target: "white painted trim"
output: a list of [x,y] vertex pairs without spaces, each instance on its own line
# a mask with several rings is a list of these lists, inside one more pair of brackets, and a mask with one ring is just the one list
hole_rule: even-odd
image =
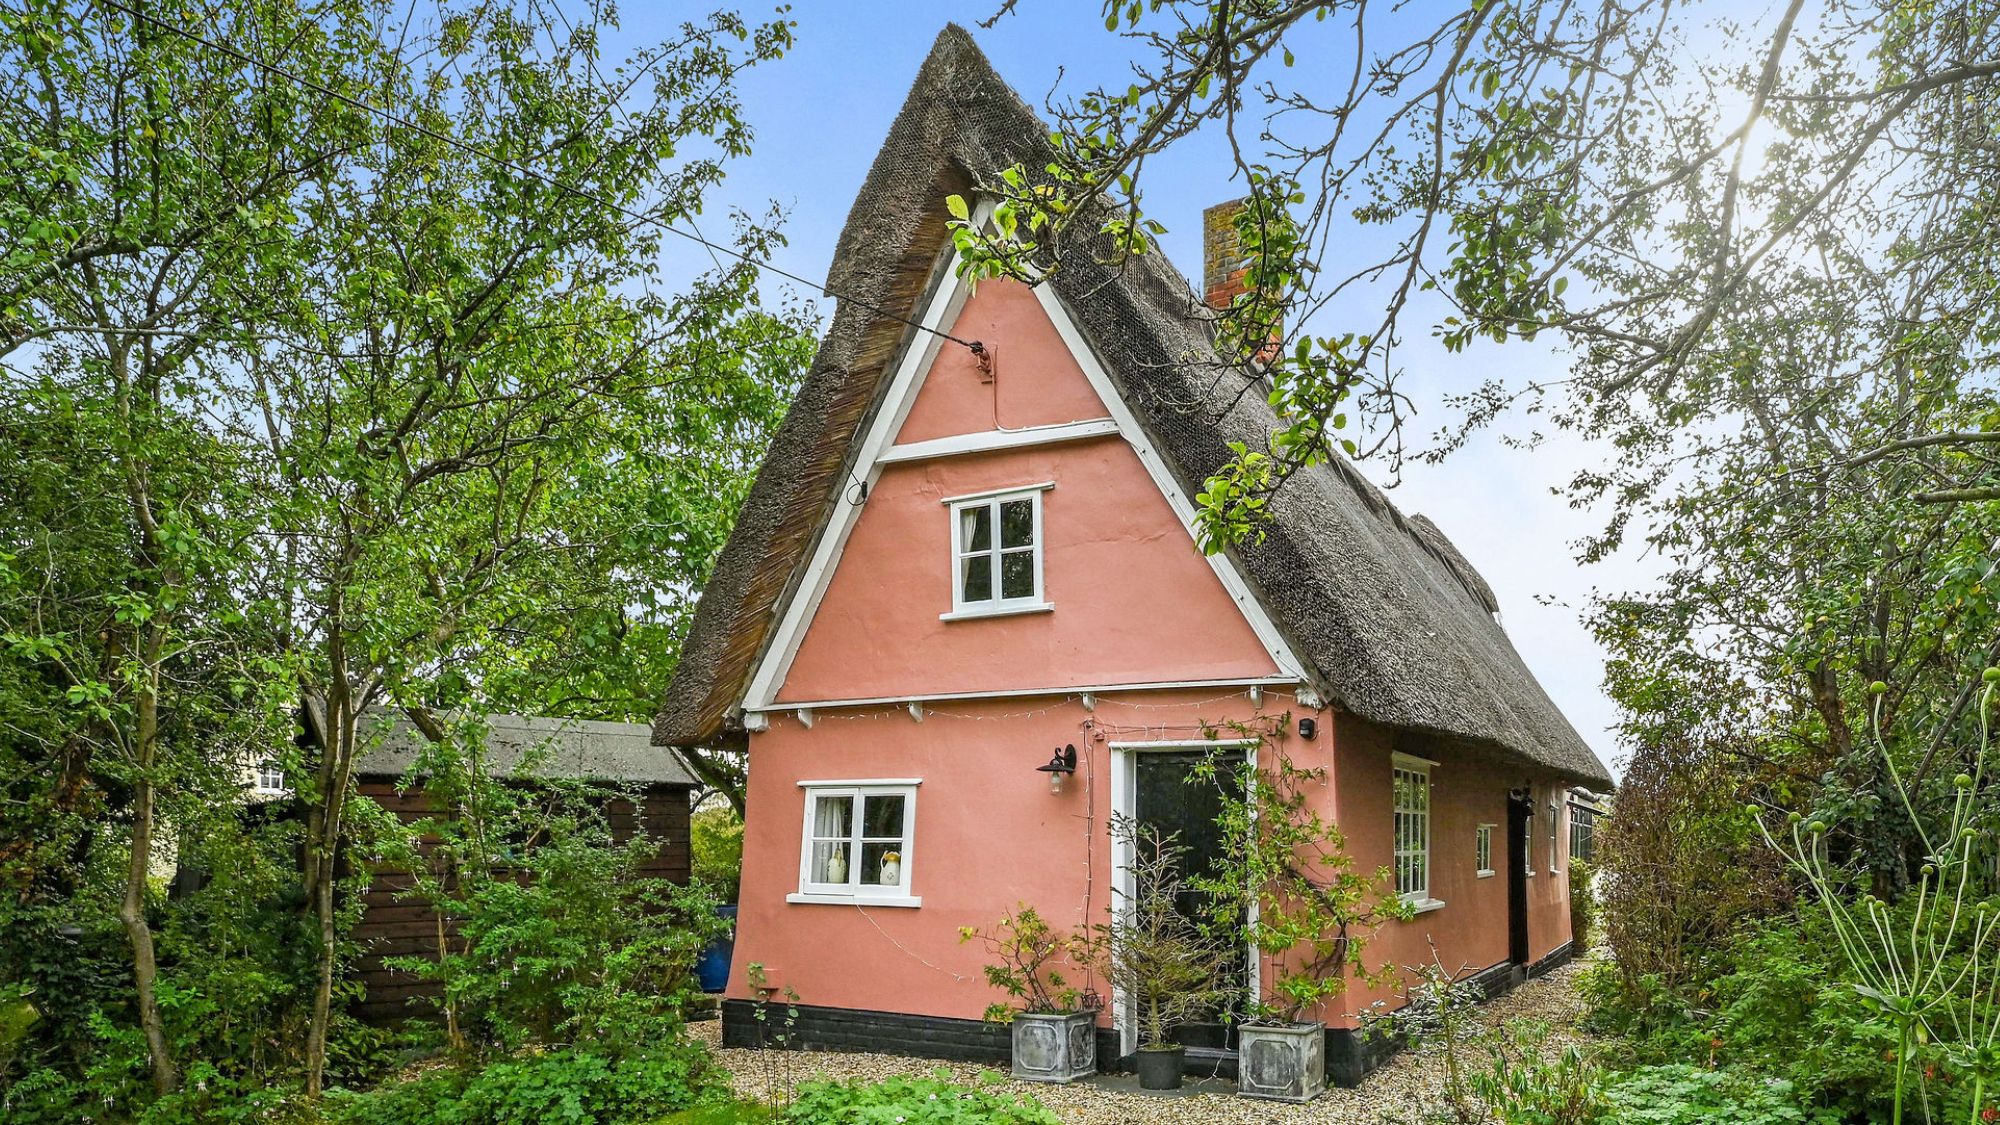
[[1417,915],[1423,915],[1443,908],[1447,905],[1445,901],[1429,898],[1418,900],[1404,900],[1413,907]]
[[918,702],[959,701],[1073,695],[1098,697],[1095,702],[1102,703],[1103,694],[1118,692],[1180,690],[1256,686],[1283,686],[1297,684],[1296,678],[1283,676],[1274,677],[1128,683],[1124,684],[973,691],[790,702],[775,702],[760,706],[745,706],[747,730],[750,717],[786,712],[802,707],[813,709],[849,708]]
[[[957,275],[959,257],[955,248],[941,255],[941,274],[918,319],[919,327],[933,331],[915,333],[893,369],[883,402],[863,436],[852,465],[867,466],[861,473],[865,497],[881,475],[880,455],[892,442],[915,400],[914,389],[946,341],[940,331],[963,307],[973,288]],[[760,709],[774,698],[791,665],[805,630],[823,597],[836,562],[859,515],[862,506],[836,500],[830,525],[822,529],[802,579],[792,594],[758,661],[744,698],[744,710]],[[991,202],[981,201],[974,219],[983,224],[991,216]]]
[[1476,878],[1490,878],[1498,873],[1491,865],[1493,858],[1493,844],[1501,824],[1490,822],[1482,822],[1475,825],[1475,862],[1477,862],[1478,840],[1483,833],[1486,841],[1487,860],[1488,866],[1476,868]]
[[[1195,509],[1152,444],[1131,409],[1119,393],[1052,285],[1036,285],[1031,290],[1096,392],[1190,536],[1194,536]],[[1304,664],[1297,658],[1261,602],[1256,599],[1242,574],[1226,554],[1202,554],[1241,611],[1279,669],[1309,683]]]
[[[1053,489],[1057,485],[1053,480],[1037,483],[994,488],[975,493],[941,498],[939,504],[955,506],[971,504],[977,502],[1026,497]],[[958,547],[954,541],[954,551]]]
[[[1392,752],[1392,872],[1398,881],[1398,892],[1400,900],[1417,908],[1419,914],[1443,905],[1430,896],[1435,870],[1434,833],[1436,818],[1431,791],[1432,787],[1431,772],[1436,763],[1426,759],[1398,752]],[[1408,811],[1396,803],[1394,777],[1396,771],[1422,777],[1422,847],[1421,858],[1424,880],[1422,888],[1406,892],[1400,890],[1400,865],[1405,855],[1394,841],[1400,839],[1400,827],[1394,822]]]
[[798,892],[786,894],[785,901],[790,904],[816,904],[860,907],[919,908],[922,904],[921,896],[875,896],[857,895],[853,896]]
[[801,780],[795,783],[800,788],[915,787],[922,785],[922,778],[867,778],[863,779],[824,779]]
[[990,452],[1036,447],[1118,434],[1118,425],[1113,419],[1096,420],[963,434],[893,445],[877,458],[877,464],[894,464]]
[[1053,603],[1046,601],[1024,601],[1017,600],[987,603],[972,603],[963,608],[953,610],[939,615],[940,621],[953,621],[1052,612],[1055,607]]
[[[1134,754],[1196,749],[1241,748],[1253,756],[1259,744],[1258,740],[1182,740],[1111,742],[1110,782],[1113,817],[1134,814],[1136,803],[1136,770],[1132,768],[1131,758]],[[1112,1005],[1114,1028],[1119,1034],[1122,1054],[1130,1054],[1137,1047],[1137,1015],[1134,1003],[1114,982]],[[1130,874],[1133,857],[1131,841],[1113,836],[1112,883],[1114,888],[1113,909],[1121,902],[1129,902],[1134,890]],[[1261,958],[1256,948],[1246,940],[1247,986],[1251,994],[1261,996]],[[1258,913],[1255,900],[1250,903],[1250,922],[1254,925]]]
[[1159,741],[1112,741],[1108,744],[1112,750],[1156,750],[1250,748],[1260,745],[1257,739],[1225,740],[1192,740],[1182,739]]
[[[854,780],[843,779],[797,783],[805,792],[796,899],[789,893],[786,901],[851,903],[885,905],[914,905],[921,901],[910,894],[914,884],[915,810],[920,779]],[[902,796],[904,813],[899,843],[899,884],[895,886],[866,885],[859,882],[857,869],[863,848],[861,842],[865,798],[871,796]],[[848,884],[824,883],[811,879],[815,807],[820,796],[847,796],[851,798],[848,838],[854,849],[848,861]]]
[[[943,500],[948,508],[952,610],[940,617],[945,620],[999,615],[1016,612],[1044,612],[1054,609],[1045,597],[1044,582],[1045,541],[1043,492],[1054,487],[1054,482],[992,490]],[[1026,500],[1031,508],[1028,544],[1011,549],[1016,555],[1025,549],[1031,561],[1032,593],[1012,598],[1004,597],[1004,562],[1009,551],[1002,533],[1002,506]],[[986,557],[989,567],[989,598],[966,601],[961,567],[968,558]],[[980,551],[969,551],[963,541],[963,511],[980,509],[989,513],[989,547]]]
[[[821,531],[807,566],[759,658],[739,709],[747,713],[779,709],[771,705],[782,685],[809,624],[815,614],[862,506],[836,501],[829,525]],[[1031,289],[1125,440],[1131,446],[1192,539],[1195,511],[1062,303],[1047,284]],[[866,466],[859,479],[872,492],[887,462],[883,461],[914,402],[919,381],[945,343],[938,333],[917,334],[896,363],[880,406],[857,448],[852,465]],[[1234,563],[1226,554],[1202,555],[1239,608],[1282,675],[1251,682],[1311,684],[1310,676]],[[957,316],[973,290],[958,274],[959,256],[954,248],[942,256],[942,275],[917,320],[922,328],[937,330]],[[992,201],[981,200],[972,220],[981,226],[991,221]],[[959,693],[935,698],[969,698],[1031,693]],[[1317,709],[1318,701],[1307,686],[1302,704]]]

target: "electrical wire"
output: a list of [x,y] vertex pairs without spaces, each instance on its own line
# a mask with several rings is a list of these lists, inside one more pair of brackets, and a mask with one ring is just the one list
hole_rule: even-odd
[[187,28],[158,17],[119,0],[101,0],[107,6],[158,29],[223,54],[306,89],[485,160],[553,188],[700,245],[812,289],[838,301],[849,301],[880,316],[966,348],[977,357],[988,354],[980,341],[961,338],[890,311],[881,305],[842,293],[727,246],[716,243],[650,215],[635,211],[581,188],[380,107],[345,94],[230,45],[210,39]]

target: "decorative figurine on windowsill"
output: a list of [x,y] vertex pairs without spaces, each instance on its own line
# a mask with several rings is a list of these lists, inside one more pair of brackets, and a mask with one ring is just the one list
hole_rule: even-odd
[[843,852],[835,851],[828,856],[825,868],[825,882],[837,884],[847,882],[847,863]]
[[887,886],[895,886],[900,884],[900,856],[898,852],[890,851],[884,854],[880,869],[880,884]]

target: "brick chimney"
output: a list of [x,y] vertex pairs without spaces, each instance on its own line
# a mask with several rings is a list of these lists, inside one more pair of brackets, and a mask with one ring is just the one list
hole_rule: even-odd
[[1205,301],[1212,309],[1227,309],[1238,295],[1246,292],[1246,259],[1236,225],[1236,218],[1247,206],[1247,197],[1210,206],[1203,213],[1204,264],[1203,287]]

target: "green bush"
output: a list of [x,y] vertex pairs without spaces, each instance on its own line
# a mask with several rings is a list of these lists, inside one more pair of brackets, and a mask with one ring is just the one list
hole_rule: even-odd
[[709,891],[643,875],[643,868],[658,842],[639,839],[624,847],[611,846],[601,824],[557,824],[550,841],[521,853],[506,877],[485,878],[447,907],[460,916],[462,948],[444,955],[396,958],[394,966],[443,984],[443,994],[474,1049],[518,1050],[526,1046],[588,1043],[614,1055],[626,1044],[644,1044],[677,1036],[685,1006],[695,994],[691,969],[700,952],[721,929]]
[[701,809],[691,817],[691,868],[694,881],[709,888],[723,903],[736,903],[739,897],[742,862],[744,823],[732,807],[723,805]]
[[1597,918],[1597,901],[1592,879],[1592,868],[1589,862],[1580,858],[1571,858],[1569,865],[1568,877],[1569,913],[1575,953],[1580,954],[1588,949]]
[[781,1118],[785,1125],[1015,1125],[1060,1125],[1056,1117],[1032,1097],[1004,1095],[987,1089],[975,1089],[951,1083],[943,1070],[934,1078],[897,1077],[866,1085],[814,1082],[801,1084],[794,1102]]
[[1802,1107],[1796,1088],[1789,1080],[1761,1076],[1734,1069],[1709,1070],[1686,1064],[1670,1064],[1644,1068],[1614,1077],[1602,1091],[1610,1110],[1599,1120],[1604,1125],[1836,1125],[1843,1119],[1836,1112]]
[[368,1093],[345,1095],[330,1103],[329,1117],[339,1125],[619,1125],[653,1121],[662,1115],[704,1104],[719,1104],[727,1087],[726,1077],[701,1045],[686,1041],[615,1055],[588,1048],[569,1048],[499,1060],[474,1070],[448,1069],[389,1084]]

